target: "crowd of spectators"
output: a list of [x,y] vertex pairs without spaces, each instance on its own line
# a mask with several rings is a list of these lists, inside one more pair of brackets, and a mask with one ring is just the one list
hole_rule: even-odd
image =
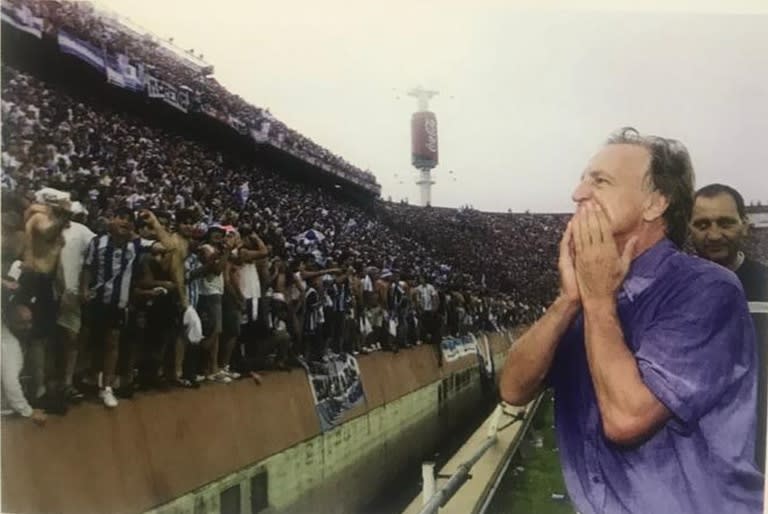
[[[437,343],[443,337],[516,324],[532,318],[538,305],[529,304],[500,290],[490,274],[486,288],[475,268],[460,269],[471,257],[448,262],[456,246],[435,246],[408,232],[383,203],[362,206],[331,191],[296,182],[160,128],[150,126],[104,105],[79,100],[5,64],[2,69],[3,274],[5,299],[20,302],[18,291],[24,289],[24,273],[19,274],[19,261],[26,263],[24,243],[30,239],[30,219],[39,216],[62,233],[65,248],[79,247],[75,258],[63,251],[52,277],[73,266],[78,271],[56,292],[61,312],[43,312],[60,326],[20,342],[27,348],[25,394],[33,406],[64,413],[66,405],[82,398],[81,388],[96,387],[107,406],[116,406],[118,397],[130,397],[136,388],[195,387],[201,381],[228,382],[243,375],[261,379],[257,372],[266,368],[288,369],[325,356],[329,350],[356,353],[384,350],[396,351],[423,343]],[[10,326],[42,314],[36,307],[14,313]],[[39,356],[47,351],[62,365],[49,372]],[[71,304],[85,304],[73,329]],[[113,262],[115,244],[128,259]],[[29,414],[37,411],[19,401],[16,410]],[[115,293],[115,280],[125,285],[126,295]],[[6,384],[3,391],[18,390],[17,384]],[[48,187],[53,201],[39,194]],[[398,216],[417,216],[408,209]],[[104,304],[121,312],[104,311]],[[182,256],[177,241],[185,242]],[[184,267],[179,279],[177,265]]]
[[25,9],[33,15],[43,19],[46,35],[55,36],[62,29],[110,53],[127,55],[133,63],[140,63],[148,73],[177,87],[185,86],[193,91],[195,102],[205,112],[219,119],[228,120],[230,116],[259,133],[268,141],[304,159],[319,161],[346,178],[357,178],[369,184],[375,184],[375,177],[369,170],[362,170],[305,136],[290,128],[270,113],[269,109],[253,106],[237,95],[231,93],[210,75],[211,66],[204,66],[184,54],[169,49],[150,34],[137,32],[120,21],[100,11],[89,2],[49,0],[9,0],[8,4],[18,9]]

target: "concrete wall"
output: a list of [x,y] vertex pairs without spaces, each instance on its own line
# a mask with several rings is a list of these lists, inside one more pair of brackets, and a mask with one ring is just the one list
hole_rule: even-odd
[[[263,512],[354,512],[405,466],[418,465],[440,433],[458,423],[480,401],[480,379],[474,355],[438,367],[433,347],[422,347],[397,354],[377,353],[359,359],[367,403],[353,419],[326,433],[321,433],[304,371],[269,374],[261,387],[245,380],[226,386],[208,386],[199,390],[142,395],[110,412],[99,405],[83,405],[62,418],[55,417],[42,430],[21,419],[2,422],[2,511],[9,512],[101,513],[106,512],[199,513],[220,512],[221,493],[232,487],[230,500],[235,500],[239,489],[240,513],[251,513],[251,494],[270,506]],[[503,335],[492,335],[491,342],[498,370],[509,342]],[[262,478],[254,491],[250,491],[253,476]]]

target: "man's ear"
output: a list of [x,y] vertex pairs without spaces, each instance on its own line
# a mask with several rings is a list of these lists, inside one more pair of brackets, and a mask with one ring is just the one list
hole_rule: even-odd
[[745,237],[749,235],[749,227],[750,225],[749,218],[745,216],[742,220],[742,226],[741,233],[742,237]]
[[652,222],[663,216],[666,210],[669,206],[669,199],[657,191],[652,191],[648,196],[644,202],[643,211],[643,220],[647,222]]

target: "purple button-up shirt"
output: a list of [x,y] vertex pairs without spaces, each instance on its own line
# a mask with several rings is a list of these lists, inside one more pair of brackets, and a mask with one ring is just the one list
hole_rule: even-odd
[[581,514],[737,514],[762,512],[763,477],[753,462],[756,420],[757,366],[755,334],[741,285],[734,274],[722,267],[679,252],[669,240],[663,240],[634,260],[618,297],[618,312],[625,340],[636,359],[643,382],[671,412],[673,417],[641,445],[629,447],[613,444],[604,435],[585,350],[583,315],[578,315],[561,341],[548,380],[555,390],[556,425],[563,472],[571,499]]

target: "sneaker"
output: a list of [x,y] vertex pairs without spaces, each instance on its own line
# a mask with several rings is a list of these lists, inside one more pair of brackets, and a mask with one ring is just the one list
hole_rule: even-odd
[[194,381],[197,383],[201,383],[205,381],[207,377],[204,375],[196,375]]
[[99,396],[103,401],[104,405],[109,408],[113,408],[117,406],[118,402],[115,396],[111,387],[105,387],[99,391]]
[[68,384],[64,389],[64,394],[67,401],[71,403],[78,403],[84,398],[84,394],[73,386]]
[[234,371],[230,371],[230,370],[229,366],[227,366],[222,369],[221,373],[222,373],[227,376],[233,380],[237,380],[241,377],[240,373]]
[[177,387],[181,388],[196,389],[200,387],[200,385],[197,381],[186,379],[188,378],[179,377],[172,383]]
[[209,381],[227,384],[231,383],[232,379],[221,371],[218,372],[207,377]]

